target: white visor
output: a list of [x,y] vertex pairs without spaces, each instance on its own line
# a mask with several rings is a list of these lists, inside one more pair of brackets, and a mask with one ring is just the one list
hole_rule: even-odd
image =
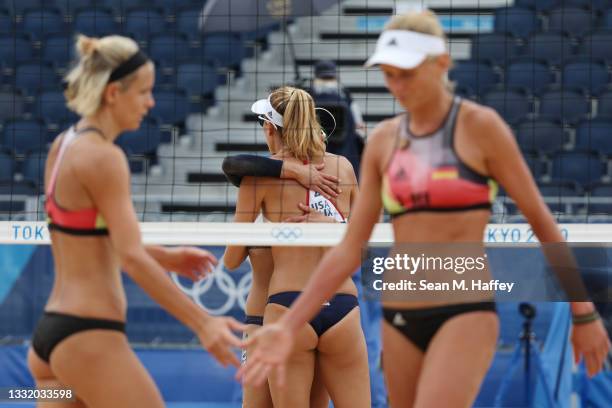
[[261,99],[255,102],[251,107],[251,111],[256,114],[262,116],[275,125],[279,127],[283,127],[283,116],[274,109],[270,101],[270,96],[266,99]]
[[378,39],[375,52],[365,63],[365,67],[371,67],[375,65],[384,64],[394,66],[403,69],[411,69],[416,67],[422,63],[428,56],[434,56],[446,53],[446,48],[444,40],[436,36],[403,30],[389,30],[383,32]]

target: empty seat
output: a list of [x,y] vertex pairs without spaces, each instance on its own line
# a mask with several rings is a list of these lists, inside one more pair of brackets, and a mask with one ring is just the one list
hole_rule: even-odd
[[576,147],[580,149],[589,150],[596,150],[601,153],[608,155],[612,155],[612,119],[598,118],[599,119],[585,120],[580,122],[576,128]]
[[52,91],[43,91],[37,96],[35,104],[36,106],[36,112],[38,117],[44,119],[47,123],[55,128],[59,128],[60,124],[67,122],[73,122],[79,119],[77,115],[66,107],[66,101],[62,91],[58,90]]
[[109,8],[113,9],[118,14],[124,15],[132,9],[137,8],[148,6],[151,6],[151,1],[143,0],[98,0],[98,2]]
[[471,49],[471,59],[478,61],[488,62],[495,65],[505,65],[505,62],[517,56],[518,52],[518,48],[516,42],[513,37],[502,34],[481,34],[472,36]]
[[608,215],[612,214],[612,185],[606,184],[596,184],[591,187],[590,192],[590,196],[594,200],[589,200],[587,206],[587,214],[604,214]]
[[44,9],[34,9],[25,11],[23,18],[23,28],[24,32],[28,33],[38,40],[44,39],[47,35],[57,33],[64,31],[64,27],[63,18],[59,10],[51,8]]
[[561,213],[568,213],[575,212],[574,207],[564,199],[570,197],[576,197],[581,195],[584,193],[582,187],[576,183],[571,181],[567,182],[558,182],[552,181],[545,183],[539,183],[538,186],[541,194],[545,199],[546,203],[552,212]]
[[191,38],[200,37],[199,18],[200,20],[201,6],[196,8],[183,10],[178,13],[176,19],[176,27],[178,32],[182,33]]
[[543,62],[549,65],[561,65],[569,57],[573,55],[573,48],[571,40],[567,35],[556,33],[538,33],[533,35],[528,39],[525,53],[536,61]]
[[24,98],[21,94],[17,92],[7,91],[0,91],[0,123],[6,120],[13,119],[21,118],[25,111],[25,106],[26,106]]
[[26,10],[31,9],[38,8],[42,8],[48,5],[51,2],[48,0],[9,0],[5,2],[5,6],[13,15],[17,15],[22,16]]
[[541,95],[539,113],[540,117],[565,123],[575,124],[578,121],[584,118],[589,114],[591,105],[590,100],[582,93],[574,91],[568,91],[552,90]]
[[608,91],[600,95],[598,100],[597,109],[597,117],[612,118],[612,91]]
[[44,39],[42,46],[42,56],[44,61],[49,62],[59,67],[67,67],[71,61],[75,58],[74,51],[75,48],[73,35],[65,34],[57,34],[55,35],[51,35]]
[[584,37],[579,48],[581,52],[581,55],[587,56],[595,62],[602,62],[611,65],[612,63],[612,47],[609,45],[612,44],[612,32],[597,32]]
[[13,34],[11,35],[6,35],[0,36],[0,61],[7,64],[12,65],[24,62],[33,59],[33,51],[31,42],[24,34]]
[[47,151],[42,149],[36,151],[30,152],[26,157],[24,161],[22,171],[24,180],[33,183],[37,187],[39,191],[43,191],[45,165],[47,157]]
[[518,143],[522,150],[527,151],[535,151],[541,154],[550,153],[562,149],[567,140],[567,136],[562,126],[558,123],[546,120],[525,120],[518,125],[516,136]]
[[92,9],[96,6],[96,4],[100,5],[100,0],[55,0],[55,6],[62,11],[62,14],[73,17],[78,10],[87,8]]
[[173,65],[182,60],[193,58],[193,53],[190,53],[188,40],[184,34],[158,34],[151,37],[149,41],[149,54],[152,59],[159,62],[163,65]]
[[150,111],[150,115],[155,118],[159,119],[162,125],[171,126],[183,125],[189,110],[187,96],[185,90],[159,90],[154,93],[155,107]]
[[523,38],[527,37],[538,30],[540,25],[536,14],[531,10],[519,7],[496,8],[494,15],[494,30],[496,33],[509,34],[516,37]]
[[57,85],[59,81],[51,65],[47,63],[39,62],[31,62],[18,65],[15,70],[15,86],[26,91],[26,95],[34,95],[46,88]]
[[207,97],[209,101],[214,102],[214,92],[217,85],[217,74],[215,66],[209,64],[189,63],[183,63],[178,66],[176,74],[177,82],[177,86],[186,90],[191,101],[197,103],[201,102],[204,97]]
[[124,31],[132,35],[138,39],[146,39],[151,35],[163,32],[165,29],[165,18],[160,12],[154,9],[146,8],[148,9],[138,9],[129,11],[126,16]]
[[90,36],[102,36],[112,34],[116,34],[118,30],[111,9],[105,8],[87,8],[77,12],[74,18],[74,32],[81,33]]
[[506,74],[506,86],[509,88],[520,88],[528,92],[538,95],[547,88],[554,82],[554,76],[545,64],[534,62],[514,62],[507,67]]
[[5,122],[2,132],[2,137],[0,144],[18,154],[22,154],[26,152],[43,148],[47,145],[47,132],[46,127],[41,120],[23,120],[12,120]]
[[600,181],[606,170],[599,156],[593,153],[585,152],[558,152],[552,159],[552,180],[559,181],[574,181],[583,186]]
[[548,29],[551,31],[555,31],[562,32],[571,36],[577,36],[579,37],[591,30],[594,25],[594,20],[591,13],[585,9],[573,7],[561,7],[551,10],[548,19]]
[[0,10],[0,34],[5,34],[12,33],[14,30],[13,20],[11,15],[9,14],[7,10],[1,9]]
[[513,91],[490,91],[484,95],[483,100],[484,104],[493,108],[510,124],[513,125],[522,119],[531,112],[531,105],[527,97],[524,93]]
[[246,52],[241,37],[237,35],[228,33],[209,33],[202,38],[200,59],[215,61],[219,66],[233,68],[239,70],[241,62],[245,57]]
[[537,180],[541,179],[545,174],[545,164],[539,155],[535,153],[523,153],[523,157],[534,179]]
[[550,10],[557,5],[559,0],[516,0],[514,4],[518,6],[527,8],[541,12]]
[[605,65],[600,63],[578,62],[572,62],[567,64],[563,67],[562,78],[563,86],[569,89],[582,89],[593,95],[597,95],[607,89],[609,81],[609,74]]
[[5,151],[0,150],[0,181],[6,182],[7,181],[13,180],[14,173],[15,169],[15,163],[14,159],[12,155]]
[[159,123],[155,120],[150,118],[144,120],[138,130],[124,133],[118,138],[116,143],[125,150],[136,155],[145,155],[156,151],[161,142],[161,133],[159,127]]
[[612,30],[612,8],[609,8],[604,14],[602,21],[602,28],[606,29],[607,30]]
[[490,66],[486,64],[473,61],[460,61],[455,66],[450,73],[450,79],[456,82],[458,86],[466,87],[480,95],[487,91],[499,82],[498,76]]

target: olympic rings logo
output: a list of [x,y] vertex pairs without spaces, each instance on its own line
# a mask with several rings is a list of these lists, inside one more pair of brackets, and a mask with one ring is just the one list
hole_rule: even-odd
[[280,228],[274,228],[271,232],[272,237],[280,241],[293,241],[300,238],[302,236],[302,232],[301,228],[297,227],[282,227]]
[[[225,315],[237,305],[244,311],[246,304],[246,299],[251,288],[252,282],[252,269],[247,273],[237,282],[223,268],[223,259],[221,258],[212,273],[205,278],[196,282],[192,282],[190,286],[185,286],[181,281],[176,273],[172,272],[171,276],[175,284],[197,304],[209,313],[213,315]],[[207,296],[203,296],[211,290],[220,292],[226,296],[226,300],[219,305],[219,297],[213,291]]]

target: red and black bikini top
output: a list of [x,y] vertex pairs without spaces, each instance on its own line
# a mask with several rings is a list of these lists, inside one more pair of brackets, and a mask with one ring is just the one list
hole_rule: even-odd
[[101,236],[108,235],[108,230],[105,221],[96,208],[91,208],[75,210],[68,210],[60,206],[57,202],[54,195],[60,163],[69,145],[75,140],[76,136],[87,131],[95,132],[99,134],[103,137],[102,131],[94,127],[89,127],[76,131],[73,125],[64,133],[59,152],[53,167],[49,184],[46,193],[45,209],[47,214],[47,221],[49,230],[54,230],[73,235],[84,236]]
[[383,178],[383,184],[381,194],[384,207],[393,218],[407,213],[423,211],[463,211],[475,209],[490,209],[498,190],[497,183],[492,178],[478,173],[459,158],[456,151],[454,134],[456,121],[461,101],[460,97],[455,97],[445,120],[439,129],[427,135],[417,137],[410,133],[408,114],[401,118],[397,140],[397,144]]

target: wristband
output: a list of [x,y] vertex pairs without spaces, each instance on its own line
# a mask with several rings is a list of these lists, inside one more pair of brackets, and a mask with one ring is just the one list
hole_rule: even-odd
[[590,323],[596,321],[600,319],[600,316],[596,310],[593,310],[595,311],[589,313],[578,315],[574,315],[572,316],[572,320],[573,324],[578,325],[582,325]]

